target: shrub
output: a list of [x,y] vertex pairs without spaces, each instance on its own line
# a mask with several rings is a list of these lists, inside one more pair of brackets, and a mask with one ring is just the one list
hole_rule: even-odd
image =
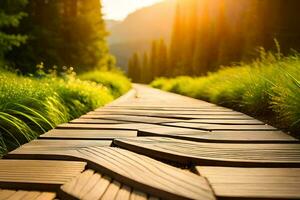
[[286,57],[282,57],[269,53],[263,52],[262,57],[248,64],[242,63],[236,66],[224,67],[217,72],[208,74],[207,76],[194,78],[188,77],[179,77],[171,79],[161,78],[154,81],[150,84],[154,87],[173,92],[209,101],[220,105],[225,106],[245,112],[253,116],[269,120],[280,127],[292,131],[296,131],[300,126],[300,76],[299,72],[300,66],[300,55],[294,55]]
[[[59,124],[64,123],[83,114],[106,104],[127,91],[130,87],[130,82],[122,74],[110,72],[96,73],[98,79],[97,83],[90,81],[80,80],[73,75],[66,74],[62,77],[56,77],[56,73],[46,74],[40,69],[35,77],[29,77],[19,76],[11,72],[0,70],[0,154],[3,154],[35,138],[39,135],[53,128]],[[85,76],[90,76],[94,73],[89,73]]]
[[79,76],[81,80],[86,80],[95,82],[99,84],[101,84],[109,88],[111,92],[114,97],[118,97],[130,90],[131,86],[131,83],[129,79],[120,72],[118,71],[110,72],[112,71],[104,71],[97,70],[89,72],[83,74]]

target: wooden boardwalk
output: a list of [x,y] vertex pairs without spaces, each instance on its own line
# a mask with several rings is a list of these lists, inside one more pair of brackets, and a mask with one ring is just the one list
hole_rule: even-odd
[[196,199],[203,200],[232,199],[300,199],[300,144],[297,139],[245,114],[202,101],[178,95],[165,92],[140,85],[134,85],[134,89],[127,94],[103,108],[99,108],[68,123],[60,125],[55,129],[49,132],[11,152],[0,161],[0,200],[8,199],[13,200],[25,199],[46,200],[50,199],[119,200]]

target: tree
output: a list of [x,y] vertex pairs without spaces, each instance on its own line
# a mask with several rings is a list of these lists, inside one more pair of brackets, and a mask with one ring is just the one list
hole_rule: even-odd
[[34,72],[36,63],[44,62],[46,68],[52,68],[53,65],[61,66],[71,66],[78,72],[96,68],[112,68],[115,63],[113,58],[109,53],[105,38],[107,34],[101,12],[101,5],[99,0],[52,0],[50,1],[40,0],[30,1],[24,10],[29,14],[26,19],[22,21],[19,31],[24,34],[29,35],[27,44],[22,46],[18,51],[14,51],[9,54],[9,58],[17,67],[21,67],[22,71],[27,72]]
[[149,62],[149,60],[147,52],[144,52],[143,59],[141,74],[141,80],[143,83],[147,83],[151,82],[151,78],[150,73],[151,75],[151,70]]
[[176,12],[174,21],[173,30],[170,47],[170,53],[169,66],[170,72],[174,73],[174,70],[175,72],[177,68],[181,68],[181,64],[180,64],[182,56],[182,49],[184,40],[183,35],[183,17],[181,7],[181,5],[179,1],[176,10]]
[[192,68],[192,73],[195,75],[203,75],[208,72],[209,60],[209,53],[210,47],[211,33],[210,35],[211,27],[211,23],[209,9],[209,0],[206,0],[203,4],[201,17],[200,15],[199,19],[199,23],[198,25],[199,27],[198,32],[195,44],[196,44],[195,50],[192,59],[193,59]]
[[2,61],[3,63],[5,53],[12,50],[14,47],[18,47],[22,44],[24,44],[27,38],[26,36],[12,33],[14,28],[18,27],[20,23],[21,19],[22,19],[27,15],[23,12],[21,12],[21,8],[26,5],[27,1],[25,0],[1,0],[0,3],[0,65]]
[[167,69],[168,67],[168,57],[167,46],[164,41],[163,39],[162,39],[158,41],[158,48],[156,66],[157,69],[155,70],[156,72],[156,76],[166,76],[168,71]]
[[158,69],[159,71],[158,66],[158,61],[157,63],[158,59],[157,60],[158,56],[158,49],[159,51],[158,46],[158,41],[154,40],[152,43],[150,57],[150,68],[151,70],[150,75],[151,79],[153,79],[158,76]]
[[128,76],[135,82],[140,82],[142,81],[141,77],[142,79],[142,72],[141,68],[142,68],[140,60],[138,53],[134,53],[134,54],[130,60],[129,58],[128,69]]

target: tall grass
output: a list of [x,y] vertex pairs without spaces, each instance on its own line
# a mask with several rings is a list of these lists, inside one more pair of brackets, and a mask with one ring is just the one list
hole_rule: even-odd
[[87,80],[92,81],[105,86],[110,89],[111,92],[114,97],[118,97],[127,92],[131,87],[131,83],[129,79],[120,72],[118,71],[93,71],[82,74],[78,77],[82,80]]
[[300,64],[300,55],[294,55],[286,57],[282,57],[278,54],[267,53],[262,50],[262,57],[248,64],[242,63],[235,66],[225,67],[215,73],[211,73],[204,77],[179,77],[171,79],[161,78],[157,79],[151,83],[153,87],[209,101],[217,104],[235,109],[263,119],[270,123],[284,129],[295,132],[300,129]]
[[[116,88],[113,93],[110,87],[90,81],[86,81],[80,80],[74,76],[67,75],[63,77],[49,76],[38,78],[19,76],[14,73],[6,71],[0,69],[0,155],[21,145],[35,138],[41,134],[61,123],[64,123],[85,113],[98,107],[102,106],[116,98],[111,93],[123,94],[125,90]],[[115,84],[106,79],[106,84]],[[118,79],[111,79],[112,82],[118,82]],[[122,76],[119,73],[116,77]]]

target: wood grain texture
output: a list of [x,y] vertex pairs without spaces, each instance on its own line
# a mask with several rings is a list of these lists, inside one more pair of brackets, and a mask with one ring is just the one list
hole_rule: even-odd
[[39,137],[41,139],[62,139],[69,140],[67,139],[82,140],[111,140],[116,138],[129,137],[136,137],[137,135],[137,131],[133,130],[88,130],[68,129],[54,129],[44,134]]
[[85,119],[87,122],[88,120],[92,121],[93,119],[96,123],[96,120],[100,120],[107,119],[123,121],[123,123],[133,122],[138,123],[151,123],[156,124],[172,122],[177,122],[181,120],[179,120],[166,118],[141,116],[122,115],[116,115],[118,114],[110,115],[92,115],[86,114],[88,115],[84,115],[79,119],[81,119],[83,123]]
[[140,123],[121,124],[76,124],[66,123],[57,126],[57,129],[71,129],[90,130],[129,130],[136,131],[140,128],[145,128],[149,126],[148,124]]
[[166,127],[158,127],[160,128],[155,128],[139,129],[138,136],[149,136],[164,137],[168,137],[176,139],[186,140],[199,142],[218,143],[299,143],[299,140],[295,138],[280,131],[215,131],[211,132],[200,130],[190,129],[186,128]]
[[123,124],[127,122],[115,120],[111,120],[108,118],[100,119],[102,118],[93,119],[81,117],[81,118],[76,119],[69,122],[69,123],[80,124]]
[[34,191],[30,191],[18,190],[20,191],[12,190],[0,189],[0,200],[51,200],[55,199],[56,195],[55,193],[51,192],[44,192]]
[[0,188],[16,189],[23,188],[21,189],[48,190],[52,190],[56,189],[60,187],[60,185],[64,184],[71,180],[82,172],[85,168],[86,164],[85,162],[65,161],[55,161],[33,160],[5,160],[1,159],[0,162]]
[[86,200],[95,200],[93,199],[109,200],[113,199],[120,200],[143,199],[147,200],[148,199],[158,198],[152,196],[148,198],[147,194],[138,190],[135,190],[131,187],[114,180],[107,176],[94,171],[95,170],[86,170],[76,178],[61,187],[61,192],[63,192],[63,196],[68,198],[68,197]]
[[164,124],[169,126],[176,127],[185,128],[198,129],[208,131],[276,131],[277,129],[271,126],[267,125],[234,125],[214,124],[194,123],[190,123],[181,122],[177,123],[166,123]]
[[214,196],[210,187],[205,179],[192,173],[176,168],[139,154],[117,148],[107,147],[94,147],[82,148],[78,150],[62,151],[51,150],[47,151],[39,151],[27,149],[22,149],[22,147],[8,154],[7,158],[31,158],[58,159],[81,160],[87,162],[89,167],[119,182],[151,195],[164,199],[214,199]]
[[56,140],[42,139],[38,139],[30,142],[20,147],[20,149],[25,150],[33,150],[37,152],[40,151],[58,151],[73,150],[77,150],[81,148],[88,147],[99,146],[103,147],[107,147],[111,146],[112,141],[110,140],[60,140]]
[[218,198],[239,199],[244,199],[242,198],[251,199],[300,199],[300,168],[288,168],[290,169],[282,168],[252,168],[210,167],[201,167],[196,167],[197,172],[208,179],[214,190]]
[[113,141],[115,145],[132,151],[156,158],[176,162],[187,165],[191,164],[219,166],[259,166],[278,167],[282,166],[286,167],[293,166],[300,166],[300,144],[242,144],[212,143],[194,142],[174,139],[170,138],[154,137],[144,137],[140,138],[117,139]]

